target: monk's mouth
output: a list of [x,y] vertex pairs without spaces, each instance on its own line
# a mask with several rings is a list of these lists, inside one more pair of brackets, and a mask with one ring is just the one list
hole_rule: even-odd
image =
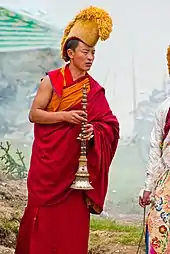
[[91,67],[93,65],[90,63],[86,63],[87,68],[88,67]]

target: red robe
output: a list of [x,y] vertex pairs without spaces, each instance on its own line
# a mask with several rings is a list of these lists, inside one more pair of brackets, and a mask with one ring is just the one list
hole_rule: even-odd
[[[80,154],[80,143],[77,139],[80,132],[80,126],[64,122],[50,125],[35,124],[35,137],[32,150],[32,154],[28,178],[28,204],[21,222],[16,250],[15,254],[87,254],[88,250],[89,225],[90,213],[99,213],[102,211],[107,190],[108,184],[108,177],[109,167],[114,156],[117,147],[119,136],[119,125],[116,117],[112,114],[105,96],[104,90],[91,76],[87,75],[83,78],[88,78],[90,86],[90,90],[88,93],[88,122],[93,124],[94,128],[94,140],[89,142],[87,154],[90,177],[94,190],[86,191],[80,191],[71,189],[70,187],[75,178],[75,174],[78,167],[78,161]],[[64,88],[60,78],[59,70],[48,73],[56,93],[60,97]],[[68,110],[81,109],[81,103],[78,103]],[[88,208],[86,200],[87,196],[90,201],[91,206]],[[70,76],[66,75],[66,83],[70,83]],[[66,85],[74,85],[77,81],[71,83]]]

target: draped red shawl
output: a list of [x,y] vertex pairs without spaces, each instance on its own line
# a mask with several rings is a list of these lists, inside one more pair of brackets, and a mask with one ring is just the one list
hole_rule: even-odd
[[[34,133],[35,137],[32,150],[32,154],[29,173],[28,176],[28,204],[32,206],[47,206],[63,202],[73,190],[70,187],[75,178],[75,174],[78,167],[78,161],[80,154],[80,143],[77,139],[80,132],[80,126],[65,122],[59,123],[46,125],[40,124],[35,124]],[[90,179],[95,190],[86,191],[87,196],[93,205],[99,208],[99,213],[102,211],[107,190],[108,184],[108,176],[109,168],[115,153],[117,147],[119,136],[119,126],[117,118],[113,114],[105,97],[105,91],[89,74],[84,78],[88,78],[90,85],[90,90],[88,93],[88,122],[94,125],[94,140],[90,142],[89,141],[87,154],[88,162],[88,168],[90,175]],[[50,78],[55,91],[61,93],[62,92],[62,88],[59,82],[55,83],[57,74],[57,70],[49,73]],[[68,109],[69,110],[81,109],[81,102]],[[91,210],[94,212],[95,208]]]

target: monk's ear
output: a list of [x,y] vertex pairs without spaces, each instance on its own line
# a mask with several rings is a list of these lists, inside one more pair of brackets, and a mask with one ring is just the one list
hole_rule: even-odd
[[72,49],[68,49],[67,52],[68,57],[71,59],[74,57],[74,51]]

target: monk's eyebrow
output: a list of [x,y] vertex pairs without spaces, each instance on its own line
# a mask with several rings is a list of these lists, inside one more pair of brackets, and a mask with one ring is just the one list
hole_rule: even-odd
[[84,51],[88,52],[90,50],[88,49],[82,49],[82,51]]

